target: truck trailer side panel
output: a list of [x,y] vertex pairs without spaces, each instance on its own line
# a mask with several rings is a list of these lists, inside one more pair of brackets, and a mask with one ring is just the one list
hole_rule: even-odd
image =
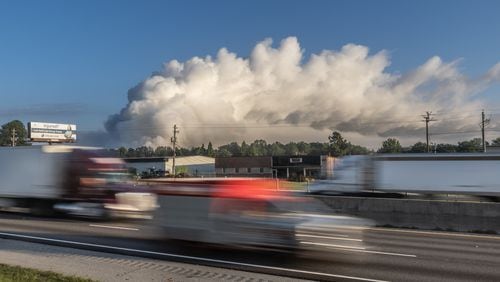
[[397,157],[379,158],[375,160],[376,181],[375,186],[378,190],[394,192],[443,193],[468,194],[500,195],[500,155],[497,157],[491,157],[484,156],[478,157],[463,155],[464,156],[430,157]]
[[56,153],[45,153],[41,146],[31,147],[18,147],[0,148],[0,197],[9,198],[57,198],[61,196],[62,192],[61,185],[62,177],[61,172],[64,158],[64,154]]

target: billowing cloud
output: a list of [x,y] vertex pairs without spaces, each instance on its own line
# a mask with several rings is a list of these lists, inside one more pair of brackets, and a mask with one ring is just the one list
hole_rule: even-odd
[[164,145],[169,143],[174,123],[181,128],[184,145],[199,144],[211,141],[217,143],[238,140],[261,138],[269,140],[310,140],[315,133],[323,135],[325,131],[338,130],[354,136],[403,137],[421,136],[424,128],[419,116],[426,111],[445,113],[453,112],[454,119],[433,122],[433,128],[441,132],[452,131],[477,130],[477,119],[464,118],[485,105],[478,95],[493,83],[500,81],[500,64],[495,65],[483,75],[473,79],[462,74],[458,68],[459,61],[444,62],[438,57],[433,57],[405,75],[386,71],[391,62],[386,51],[370,53],[368,47],[348,43],[338,51],[326,50],[304,59],[304,52],[294,36],[281,41],[278,47],[273,47],[271,39],[266,39],[255,46],[249,57],[240,57],[224,48],[220,49],[215,57],[195,57],[185,62],[173,60],[165,64],[164,68],[128,91],[128,104],[117,114],[110,116],[105,125],[108,132],[126,144],[137,145]]

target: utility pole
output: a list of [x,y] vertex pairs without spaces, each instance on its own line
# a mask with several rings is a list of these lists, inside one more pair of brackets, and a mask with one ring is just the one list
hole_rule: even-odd
[[489,124],[490,120],[491,119],[485,119],[485,113],[483,108],[481,115],[481,123],[480,125],[482,133],[482,149],[484,154],[486,151],[485,133],[485,126]]
[[173,151],[172,168],[172,172],[175,178],[176,174],[175,162],[176,154],[176,149],[177,137],[177,133],[179,133],[179,131],[177,127],[178,126],[174,124],[173,137],[171,137],[172,147],[173,145]]
[[16,130],[14,127],[11,131],[11,145],[12,147],[16,146],[17,135]]
[[428,129],[429,122],[434,121],[436,121],[437,120],[431,117],[432,113],[432,112],[427,111],[425,115],[423,115],[421,116],[425,119],[421,120],[424,121],[426,124],[426,145],[427,153],[431,152],[430,151],[429,140],[429,127]]

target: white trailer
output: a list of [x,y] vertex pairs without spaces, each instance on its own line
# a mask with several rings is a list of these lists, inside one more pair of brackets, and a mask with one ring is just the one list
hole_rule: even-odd
[[119,159],[104,156],[99,148],[55,145],[49,146],[40,146],[10,147],[0,148],[0,208],[27,208],[31,212],[37,214],[51,214],[56,211],[73,215],[88,216],[151,217],[147,215],[156,207],[156,195],[147,191],[139,191],[131,185],[125,183],[126,169],[123,162]]
[[0,148],[0,196],[3,198],[36,198],[49,199],[61,197],[64,192],[62,189],[62,173],[64,170],[64,160],[67,154],[61,153],[45,153],[45,147],[39,146],[27,146],[23,147],[8,147]]
[[367,191],[372,192],[376,191],[397,193],[406,192],[425,194],[456,194],[490,196],[495,197],[500,196],[500,154],[395,154],[393,155],[359,156],[352,156],[344,157],[334,169],[333,179],[316,182],[309,187],[310,191],[318,193],[323,192],[355,193]]

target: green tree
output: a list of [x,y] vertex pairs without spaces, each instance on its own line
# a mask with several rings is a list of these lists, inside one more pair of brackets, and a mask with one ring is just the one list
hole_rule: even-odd
[[206,150],[204,146],[204,145],[203,143],[201,147],[192,147],[190,151],[190,155],[206,155]]
[[152,157],[154,155],[154,151],[152,147],[146,146],[142,146],[137,148],[136,149],[136,155],[139,157]]
[[299,149],[298,154],[301,155],[309,155],[310,149],[311,148],[310,144],[302,141],[298,143],[297,142],[298,151]]
[[188,156],[192,155],[192,153],[189,149],[181,147],[177,147],[176,150],[176,155],[181,156]]
[[359,145],[355,145],[351,144],[350,145],[348,149],[348,154],[351,155],[365,155],[370,153],[371,151],[367,148]]
[[411,153],[423,153],[427,152],[427,147],[426,143],[420,142],[418,142],[411,146],[411,147],[409,151]]
[[463,141],[458,143],[457,152],[482,152],[482,140],[479,138],[474,138],[474,139],[466,141]]
[[9,122],[2,125],[0,132],[0,145],[3,146],[11,146],[12,144],[12,133],[15,129],[15,132],[17,137],[14,143],[18,146],[28,145],[26,142],[27,137],[27,133],[26,129],[24,125],[21,121],[17,120],[14,120]]
[[259,139],[261,140],[255,140],[251,145],[250,143],[250,148],[249,153],[250,151],[250,156],[268,156],[269,154],[267,150],[267,143],[265,140]]
[[291,142],[285,145],[285,154],[287,155],[296,156],[294,155],[299,155],[299,148],[297,144],[298,143]]
[[207,150],[206,155],[210,157],[214,157],[215,154],[212,143],[209,141],[207,148]]
[[241,156],[241,149],[237,142],[231,142],[231,143],[224,145],[223,145],[219,147],[219,151],[223,150],[227,150],[230,154],[232,156]]
[[382,146],[378,151],[380,153],[399,153],[402,151],[402,147],[399,141],[400,140],[398,140],[394,138],[388,138],[387,140],[383,141]]
[[154,156],[160,157],[164,157],[173,155],[173,151],[171,147],[163,146],[158,146],[154,151]]
[[329,137],[328,135],[329,142],[330,152],[333,156],[338,157],[345,156],[348,151],[350,144],[346,139],[344,139],[340,133],[336,131],[334,131]]
[[457,152],[458,147],[457,145],[449,144],[437,144],[435,149],[437,153],[453,153]]
[[136,157],[136,153],[134,148],[129,148],[127,152],[126,157]]
[[231,157],[231,153],[225,148],[223,147],[219,147],[219,148],[216,153],[216,156],[219,157]]
[[126,157],[127,151],[127,149],[126,148],[122,146],[122,148],[121,146],[118,150],[118,153],[119,157]]
[[281,156],[285,155],[285,150],[284,145],[278,142],[276,142],[274,143],[269,145],[268,152],[269,152],[271,156]]
[[241,145],[240,150],[241,156],[249,156],[250,154],[250,146],[245,142],[247,141],[243,141]]
[[500,144],[500,137],[499,137],[495,139],[493,140],[492,140],[491,144],[497,146],[499,146]]
[[330,151],[330,147],[329,143],[313,142],[308,144],[310,145],[310,150],[307,154],[313,156],[318,155],[325,155],[329,153]]

